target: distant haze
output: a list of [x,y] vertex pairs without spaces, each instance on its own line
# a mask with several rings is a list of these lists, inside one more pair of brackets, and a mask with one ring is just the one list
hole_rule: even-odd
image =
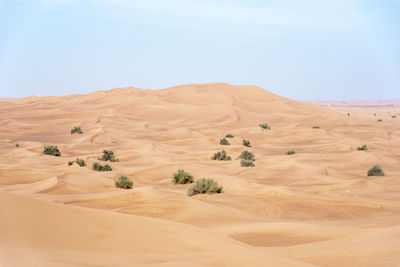
[[155,89],[164,88],[179,84],[214,82],[256,85],[276,94],[302,101],[333,100],[363,100],[400,99],[400,0],[377,1],[373,0],[299,1],[222,0],[218,1],[182,0],[165,1],[91,0],[22,0],[14,1],[0,0],[0,97],[23,97],[31,95],[60,95],[91,92],[97,90],[128,86]]

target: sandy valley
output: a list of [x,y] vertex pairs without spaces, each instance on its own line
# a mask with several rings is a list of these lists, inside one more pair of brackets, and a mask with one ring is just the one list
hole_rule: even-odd
[[[120,88],[83,95],[3,99],[0,104],[0,265],[9,266],[280,266],[400,266],[400,104],[394,101],[391,106],[366,104],[336,105],[303,103],[275,95],[255,86],[236,86],[224,83],[185,85],[159,90],[146,90],[134,88]],[[223,186],[222,194],[187,196],[188,185],[176,185],[171,182],[172,174],[182,168],[193,175],[195,179],[205,177],[213,179]],[[111,149],[120,160],[111,164],[113,172],[97,172],[90,168],[105,149]],[[255,167],[242,167],[236,159],[243,149],[253,152],[256,158]],[[134,189],[126,190],[114,187],[114,179],[121,174],[132,177]],[[42,154],[43,145],[57,145],[61,152],[61,158]],[[209,158],[222,148],[232,157],[232,161],[214,161]],[[386,176],[367,176],[367,172],[376,163],[385,171]],[[67,162],[78,157],[85,159],[87,167],[68,166]],[[234,135],[226,146],[219,145],[219,140],[229,133]],[[70,135],[70,128],[81,125],[83,135]],[[259,123],[269,123],[271,130],[260,129]],[[251,140],[251,148],[242,145],[243,138]],[[369,148],[365,152],[356,149],[364,144]],[[288,150],[296,150],[296,155],[285,155]]]

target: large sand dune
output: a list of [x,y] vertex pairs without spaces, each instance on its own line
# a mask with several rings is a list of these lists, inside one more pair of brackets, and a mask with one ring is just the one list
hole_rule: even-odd
[[[400,266],[400,109],[396,106],[386,109],[376,106],[364,110],[360,105],[329,109],[280,97],[254,86],[235,86],[223,83],[178,86],[161,90],[144,90],[133,88],[121,88],[84,95],[6,99],[0,103],[0,265],[15,266],[274,266]],[[189,185],[172,185],[171,176],[180,167],[197,177],[211,177],[223,186],[224,194],[188,196],[186,192]],[[95,172],[90,168],[104,149],[112,149],[121,162],[111,163],[113,172]],[[256,160],[254,168],[241,167],[237,157],[244,148],[241,140],[245,138],[251,141]],[[120,173],[133,177],[135,185],[133,190],[116,189],[113,181]],[[224,162],[210,160],[211,155],[224,148],[234,160]],[[59,145],[61,157],[46,156],[41,153],[44,145]],[[380,164],[387,176],[369,177],[365,173],[374,164]],[[67,161],[82,157],[87,163],[86,167],[68,166]],[[219,146],[219,139],[229,133],[234,135],[230,146]],[[83,135],[72,135],[68,132],[75,124],[82,127]],[[265,122],[271,125],[272,130],[263,130],[258,125]],[[357,151],[357,146],[368,145],[368,151]],[[296,155],[285,155],[287,150],[296,150]]]

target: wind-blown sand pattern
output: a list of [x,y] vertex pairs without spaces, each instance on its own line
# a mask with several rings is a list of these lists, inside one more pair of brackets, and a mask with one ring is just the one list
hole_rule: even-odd
[[[349,117],[343,109],[339,112],[311,104],[298,102],[272,94],[255,86],[235,86],[223,83],[179,86],[161,90],[144,90],[133,88],[123,88],[89,94],[54,97],[31,97],[0,101],[0,264],[8,266],[320,266],[400,266],[400,114],[400,108],[387,110],[358,108]],[[172,173],[181,167],[198,178],[211,177],[224,187],[223,194],[186,196],[188,185],[171,184]],[[113,172],[96,172],[90,168],[104,149],[112,149],[120,162],[111,163]],[[237,157],[243,149],[242,139],[250,139],[256,160],[254,168],[241,167]],[[132,190],[116,189],[113,181],[120,173],[130,176],[135,184]],[[62,157],[47,156],[41,153],[44,145],[58,145]],[[233,161],[214,161],[209,158],[220,149],[226,149]],[[367,170],[375,164],[381,165],[387,176],[367,177]],[[81,157],[87,162],[87,167],[68,166],[67,161]],[[228,133],[235,135],[230,146],[221,146],[218,141]],[[69,131],[74,125],[82,127],[83,135],[71,135]],[[258,125],[265,122],[272,126],[272,130],[263,130]],[[368,151],[357,151],[357,146],[368,145]],[[295,155],[284,155],[293,148]]]

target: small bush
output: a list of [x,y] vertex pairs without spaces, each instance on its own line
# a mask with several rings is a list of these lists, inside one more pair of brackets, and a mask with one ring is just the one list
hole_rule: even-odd
[[350,113],[347,113],[347,116],[350,116]]
[[253,153],[246,150],[243,150],[238,158],[240,159],[247,160],[255,161],[254,155]]
[[263,123],[259,124],[260,127],[264,129],[268,129],[271,130],[271,127],[266,123]]
[[311,128],[316,129],[320,129],[320,127],[318,126],[314,126]]
[[104,161],[117,162],[120,160],[116,158],[115,159],[114,152],[111,150],[103,150],[103,154],[101,158],[99,158],[97,159]]
[[17,143],[17,144],[14,145],[17,147],[21,146]]
[[243,142],[243,145],[247,147],[251,147],[250,141],[246,139],[243,139],[242,144]]
[[369,169],[367,174],[369,175],[367,176],[383,176],[385,175],[383,169],[378,165],[374,165],[373,167]]
[[182,184],[193,183],[193,176],[181,169],[180,169],[175,173],[173,175],[172,180],[174,184]]
[[58,156],[58,157],[62,155],[61,154],[57,146],[53,146],[49,145],[50,146],[45,146],[43,149],[43,154],[49,155]]
[[73,130],[72,128],[70,132],[72,133],[71,134],[77,133],[78,134],[83,134],[83,133],[80,126],[74,126]]
[[93,170],[94,170],[102,172],[103,171],[112,171],[112,170],[111,166],[107,164],[103,165],[100,164],[96,162],[95,164],[94,162],[92,166]]
[[392,118],[397,118],[397,116],[393,115]]
[[68,161],[68,166],[69,166],[73,165],[74,161]]
[[222,193],[223,186],[219,186],[217,182],[211,179],[202,178],[197,180],[195,184],[188,188],[188,193],[187,191],[188,196],[192,196],[198,194],[207,194]]
[[367,146],[365,145],[362,146],[357,148],[357,150],[362,151],[364,150],[368,150]]
[[242,159],[240,162],[241,163],[241,167],[253,167],[255,166],[253,161],[251,160]]
[[79,158],[76,158],[75,162],[81,167],[87,166],[86,165],[83,159]]
[[381,119],[376,120],[379,122],[380,122],[384,121]]
[[225,138],[221,139],[220,140],[220,144],[223,145],[230,145],[229,141]]
[[225,150],[222,150],[218,152],[213,155],[214,156],[210,158],[213,160],[218,160],[222,161],[231,160],[231,157],[226,154]]
[[228,134],[224,137],[229,138],[234,138],[234,136],[233,135],[229,133],[230,134]]
[[296,151],[292,150],[290,150],[286,152],[287,155],[291,155],[296,154]]
[[133,182],[129,177],[122,175],[121,176],[120,175],[116,181],[115,179],[115,186],[119,188],[130,189],[133,187]]

